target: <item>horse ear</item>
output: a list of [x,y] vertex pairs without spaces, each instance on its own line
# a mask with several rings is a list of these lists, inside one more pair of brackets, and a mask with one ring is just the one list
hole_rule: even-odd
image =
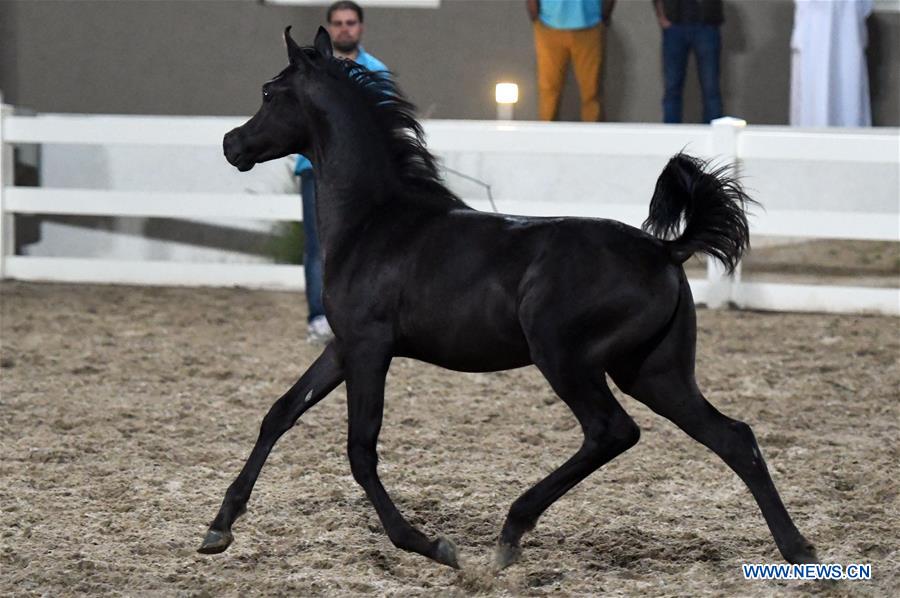
[[333,50],[331,38],[327,31],[324,27],[320,26],[317,32],[314,42],[315,49],[322,55],[326,57],[333,57]]
[[301,49],[292,38],[290,34],[291,26],[287,26],[284,32],[284,38],[287,49],[288,56],[290,64],[298,66],[303,65],[309,65],[309,60],[302,51]]

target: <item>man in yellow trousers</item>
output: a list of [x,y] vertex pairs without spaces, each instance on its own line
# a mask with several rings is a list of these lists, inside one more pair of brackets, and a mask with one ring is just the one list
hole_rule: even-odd
[[527,9],[534,28],[539,99],[539,119],[547,121],[556,120],[560,98],[569,62],[571,61],[580,92],[582,121],[593,122],[600,120],[601,112],[599,85],[603,54],[603,39],[604,29],[609,23],[615,0],[527,0]]

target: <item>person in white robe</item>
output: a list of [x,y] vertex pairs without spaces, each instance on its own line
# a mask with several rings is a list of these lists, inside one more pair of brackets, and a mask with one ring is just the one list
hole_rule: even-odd
[[795,0],[795,13],[791,44],[792,55],[791,72],[790,124],[794,126],[811,127],[835,126],[848,127],[860,127],[871,126],[871,110],[866,56],[867,38],[866,20],[873,10],[873,0]]

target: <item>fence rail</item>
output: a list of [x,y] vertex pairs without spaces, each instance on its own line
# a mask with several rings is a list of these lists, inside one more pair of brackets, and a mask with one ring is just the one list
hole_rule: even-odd
[[169,193],[141,191],[86,190],[82,189],[60,189],[41,187],[8,187],[6,191],[5,204],[7,211],[13,212],[39,214],[126,216],[137,217],[191,218],[212,217],[240,218],[268,220],[302,220],[302,208],[295,195],[277,194],[255,194],[251,196],[240,194],[193,193]]
[[[0,119],[0,144],[4,150],[0,168],[0,278],[59,281],[173,285],[249,286],[299,288],[303,285],[302,268],[287,265],[134,261],[16,256],[13,250],[13,213],[188,218],[240,218],[266,220],[302,220],[302,210],[294,195],[148,192],[17,187],[12,179],[11,147],[16,144],[79,144],[220,147],[223,132],[243,122],[241,118],[59,115],[15,116],[5,106]],[[725,118],[710,125],[669,126],[630,124],[518,123],[471,121],[428,121],[424,124],[430,150],[437,152],[494,152],[550,155],[667,156],[688,147],[692,153],[731,160],[763,158],[768,159],[900,165],[897,129],[809,131],[778,127],[747,127],[743,121]],[[726,278],[711,260],[706,279],[690,279],[696,301],[716,308],[730,303],[744,308],[801,311],[900,313],[900,289],[759,283]],[[898,214],[818,210],[774,210],[757,214],[751,220],[752,234],[791,237],[898,241]],[[499,211],[530,215],[564,215],[611,218],[638,226],[646,214],[646,207],[629,204],[539,202],[497,199]],[[475,208],[488,209],[486,201],[470,200]]]

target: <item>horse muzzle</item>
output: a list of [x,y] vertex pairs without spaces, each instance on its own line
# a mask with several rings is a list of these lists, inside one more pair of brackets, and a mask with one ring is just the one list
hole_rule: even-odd
[[241,137],[240,127],[227,133],[223,139],[223,149],[226,160],[240,171],[245,172],[253,168],[255,161],[246,156],[246,146]]

